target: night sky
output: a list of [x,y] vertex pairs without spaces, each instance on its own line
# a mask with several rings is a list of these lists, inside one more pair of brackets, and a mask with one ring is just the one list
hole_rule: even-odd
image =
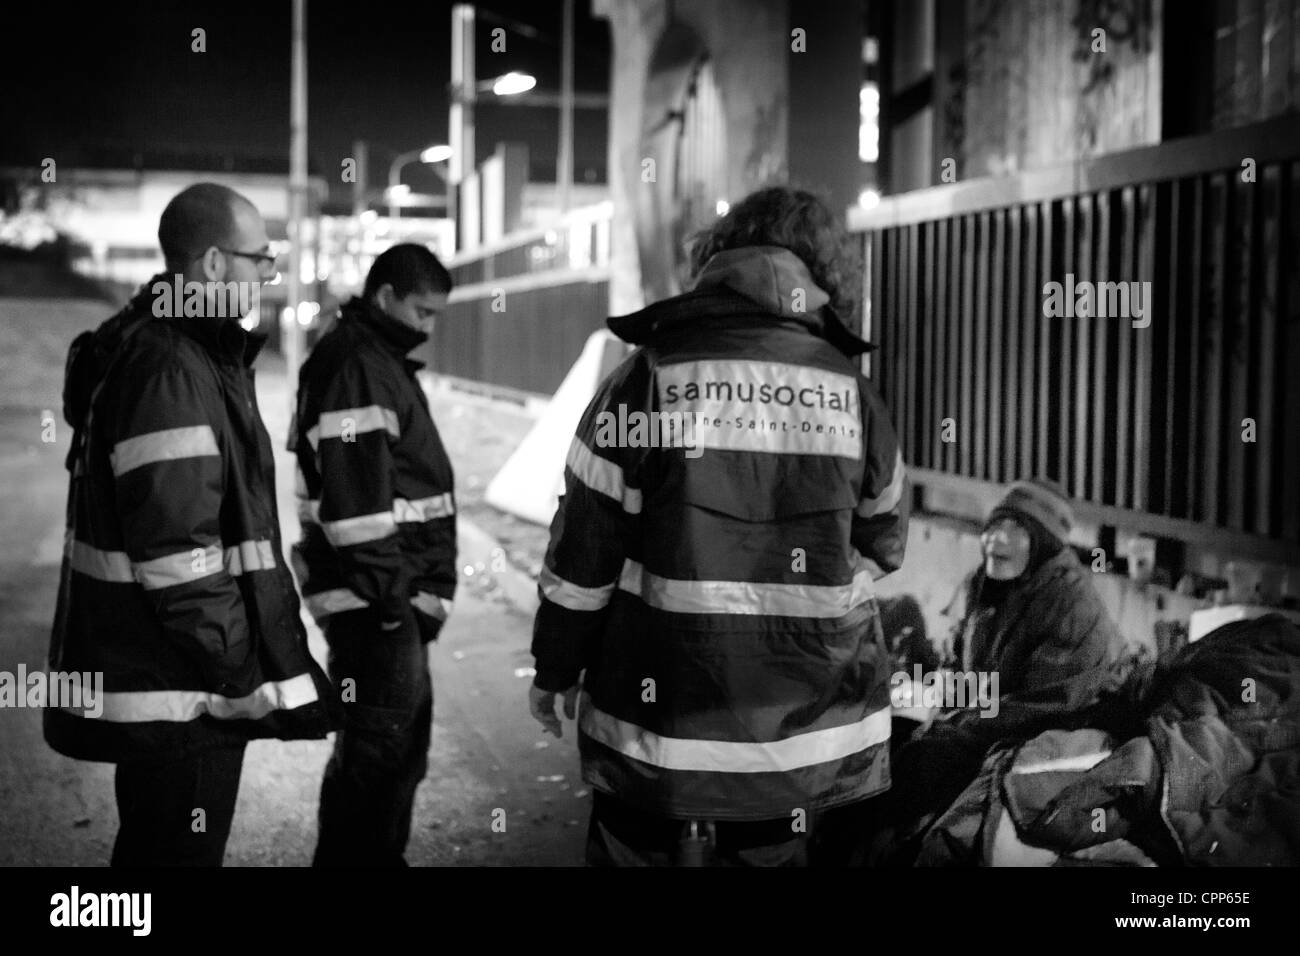
[[[147,166],[175,165],[183,157],[238,158],[239,167],[287,172],[291,1],[184,3],[143,1],[66,7],[49,3],[8,4],[3,15],[5,56],[0,59],[0,165],[37,166],[46,155],[73,166],[131,166],[139,153]],[[393,154],[447,139],[447,87],[450,69],[450,2],[420,2],[309,0],[308,7],[309,158],[313,172],[324,173],[342,199],[338,168],[357,137],[371,143],[370,183],[381,185]],[[562,5],[551,1],[494,0],[477,8],[477,75],[484,80],[513,69],[534,73],[540,92],[558,92]],[[558,110],[480,103],[477,109],[477,149],[480,162],[502,138],[529,143],[532,180],[554,180]],[[590,0],[576,0],[575,90],[606,93],[609,83],[610,43],[607,23],[590,18]],[[604,181],[607,123],[600,111],[575,111],[575,181]],[[417,190],[438,191],[438,178],[416,166],[407,167],[402,178]],[[491,29],[497,25],[507,28],[507,52],[491,53]],[[191,52],[191,30],[206,29],[207,53]],[[542,35],[528,36],[493,16],[524,23]]]

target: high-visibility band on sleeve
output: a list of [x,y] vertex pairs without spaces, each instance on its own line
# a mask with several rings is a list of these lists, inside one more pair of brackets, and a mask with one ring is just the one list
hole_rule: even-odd
[[329,543],[336,547],[355,545],[383,539],[396,533],[396,524],[392,511],[386,511],[377,513],[334,521],[322,522],[321,526]]
[[583,587],[564,580],[544,565],[539,576],[539,585],[544,596],[549,600],[570,610],[579,611],[595,611],[604,608],[609,602],[616,587],[615,583],[599,587]]
[[[102,694],[103,710],[97,719],[120,723],[136,723],[156,721],[187,722],[205,715],[224,720],[245,719],[258,720],[277,710],[292,710],[319,700],[311,674],[301,674],[287,680],[262,684],[245,697],[232,698],[209,692],[186,690],[174,690],[123,692],[106,692]],[[63,708],[74,715],[88,717],[81,709]]]
[[234,576],[258,570],[272,570],[277,566],[274,546],[270,540],[249,540],[225,549],[225,561],[228,572]]
[[409,500],[400,498],[394,499],[392,511],[395,521],[400,523],[419,522],[452,516],[455,512],[453,497],[451,493],[444,494],[418,499]]
[[221,572],[224,568],[224,549],[219,545],[212,545],[206,548],[194,548],[159,558],[141,562],[133,562],[132,568],[136,579],[145,590],[157,590],[194,581]]
[[397,414],[391,409],[376,404],[363,407],[322,412],[316,425],[309,429],[307,436],[312,448],[317,450],[320,440],[331,438],[341,438],[348,442],[352,436],[371,431],[386,431],[395,438],[401,437]]
[[663,736],[599,710],[584,694],[580,730],[589,737],[626,756],[650,765],[668,770],[737,773],[785,772],[849,757],[890,740],[891,709],[887,707],[874,711],[855,723],[813,731],[775,741],[761,742],[679,738]]
[[863,497],[856,508],[856,512],[860,517],[869,518],[890,511],[900,503],[905,480],[905,467],[900,451],[896,457],[894,468],[889,484],[876,497]]
[[156,431],[125,439],[116,444],[110,454],[110,463],[114,476],[118,477],[137,468],[157,462],[190,458],[220,456],[214,432],[208,424]]
[[135,580],[130,559],[126,552],[101,550],[81,541],[75,539],[69,534],[65,539],[65,552],[72,570],[101,581],[112,583],[134,584]]
[[642,492],[638,489],[626,487],[622,466],[596,455],[581,439],[575,438],[572,443],[565,463],[579,481],[592,490],[619,501],[628,514],[639,514],[642,508]]
[[844,616],[875,595],[870,569],[863,567],[857,569],[851,582],[843,585],[811,585],[736,581],[671,579],[649,572],[640,564],[629,559],[625,563],[618,585],[620,589],[638,596],[651,607],[671,613],[755,615],[832,619]]
[[65,540],[65,552],[73,570],[104,582],[130,584],[138,582],[148,589],[155,589],[194,580],[215,573],[223,567],[233,576],[253,571],[274,569],[276,565],[274,545],[268,540],[249,540],[224,549],[217,546],[193,549],[150,561],[133,563],[125,552],[102,550],[70,537]]
[[303,604],[315,621],[320,622],[333,613],[369,607],[367,602],[349,588],[337,588],[303,596]]
[[447,620],[453,607],[453,602],[430,593],[424,592],[418,592],[410,600],[410,604],[423,613],[442,621]]
[[[399,498],[393,500],[392,515],[394,523],[417,523],[451,516],[455,514],[454,498],[450,492],[426,498],[409,500]],[[297,512],[300,524],[320,524],[320,499],[310,499],[300,496],[297,503]]]

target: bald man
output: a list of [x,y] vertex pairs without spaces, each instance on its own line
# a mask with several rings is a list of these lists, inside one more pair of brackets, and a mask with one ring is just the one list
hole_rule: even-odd
[[162,213],[158,235],[168,270],[148,282],[122,311],[74,342],[68,358],[63,413],[73,427],[66,546],[50,653],[50,671],[93,675],[102,685],[91,706],[50,706],[44,711],[46,739],[55,750],[73,758],[116,763],[115,789],[120,821],[112,865],[221,865],[231,826],[246,742],[254,738],[321,738],[335,725],[341,707],[308,651],[293,580],[282,555],[271,444],[260,417],[250,367],[263,342],[238,322],[276,268],[262,218],[248,199],[223,186],[204,182],[177,194]]

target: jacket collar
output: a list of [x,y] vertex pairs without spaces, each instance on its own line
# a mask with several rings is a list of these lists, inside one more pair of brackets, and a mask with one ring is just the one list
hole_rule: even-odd
[[[633,314],[609,318],[608,325],[619,337],[633,344],[643,344],[676,327],[727,316],[754,315],[756,305],[760,313],[789,322],[794,322],[839,348],[849,358],[875,348],[849,330],[829,303],[829,295],[815,283],[807,266],[790,250],[772,246],[755,246],[723,251],[711,257],[700,272],[693,291],[658,302]],[[796,290],[801,290],[801,301],[796,301]]]
[[427,333],[411,327],[391,317],[359,296],[355,296],[341,307],[341,316],[344,321],[356,322],[374,335],[375,340],[400,359],[412,350],[427,341]]
[[[180,330],[201,345],[215,358],[241,362],[247,366],[251,365],[267,342],[266,333],[250,333],[242,327],[236,318],[181,317],[156,319],[174,323]],[[127,308],[138,315],[151,315],[154,296],[152,290],[156,281],[171,282],[170,278],[163,273],[150,279],[132,299]]]

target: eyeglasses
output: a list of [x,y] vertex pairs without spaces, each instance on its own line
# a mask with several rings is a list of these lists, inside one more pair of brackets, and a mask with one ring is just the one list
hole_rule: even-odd
[[215,247],[226,254],[246,258],[253,260],[260,266],[267,267],[274,267],[278,257],[273,254],[258,252],[247,252],[219,247]]

